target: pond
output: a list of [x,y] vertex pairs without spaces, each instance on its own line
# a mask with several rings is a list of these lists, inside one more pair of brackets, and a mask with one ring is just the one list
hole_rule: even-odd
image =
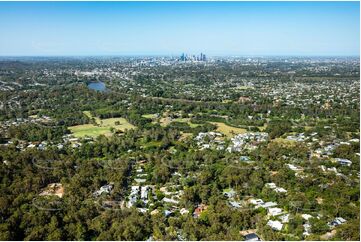
[[88,88],[90,88],[90,89],[102,92],[106,90],[105,84],[102,82],[93,82],[88,84]]

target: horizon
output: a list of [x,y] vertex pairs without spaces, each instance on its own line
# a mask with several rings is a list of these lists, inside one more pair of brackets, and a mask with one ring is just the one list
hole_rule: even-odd
[[0,2],[0,30],[3,34],[0,40],[0,56],[5,57],[45,56],[167,56],[202,52],[210,56],[355,56],[359,56],[360,44],[359,2],[87,2]]
[[[97,54],[91,55],[0,55],[0,58],[94,58],[100,58],[105,57],[103,58],[120,57],[164,57],[171,58],[180,57],[182,53],[187,54],[186,52],[181,52],[178,54],[101,54],[95,55]],[[295,55],[291,54],[287,55],[261,55],[263,54],[255,55],[240,55],[236,54],[222,55],[207,55],[207,53],[203,53],[208,57],[213,58],[236,57],[235,58],[278,58],[286,57],[305,58],[360,58],[360,55],[354,54],[356,55]],[[195,55],[198,53],[188,53],[190,55]]]

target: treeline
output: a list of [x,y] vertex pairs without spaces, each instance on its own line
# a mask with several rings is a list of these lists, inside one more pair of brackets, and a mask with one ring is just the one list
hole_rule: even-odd
[[53,140],[58,141],[62,140],[62,136],[71,132],[64,126],[48,126],[39,124],[31,123],[24,123],[26,124],[21,124],[17,126],[13,125],[8,128],[6,136],[7,136],[11,138],[15,138],[20,140],[33,141],[51,141]]

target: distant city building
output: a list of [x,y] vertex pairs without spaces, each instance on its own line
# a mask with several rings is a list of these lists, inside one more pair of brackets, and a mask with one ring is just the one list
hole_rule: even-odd
[[206,55],[202,53],[199,54],[201,55],[190,55],[183,53],[181,54],[183,55],[181,55],[179,60],[184,62],[191,61],[191,62],[194,61],[204,62],[208,59],[206,59]]

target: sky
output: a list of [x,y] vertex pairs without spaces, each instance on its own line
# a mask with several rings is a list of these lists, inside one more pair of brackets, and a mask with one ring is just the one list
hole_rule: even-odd
[[201,52],[211,55],[262,55],[359,56],[360,48],[360,2],[0,2],[0,56],[36,56],[123,55],[178,55],[182,53],[197,54]]

